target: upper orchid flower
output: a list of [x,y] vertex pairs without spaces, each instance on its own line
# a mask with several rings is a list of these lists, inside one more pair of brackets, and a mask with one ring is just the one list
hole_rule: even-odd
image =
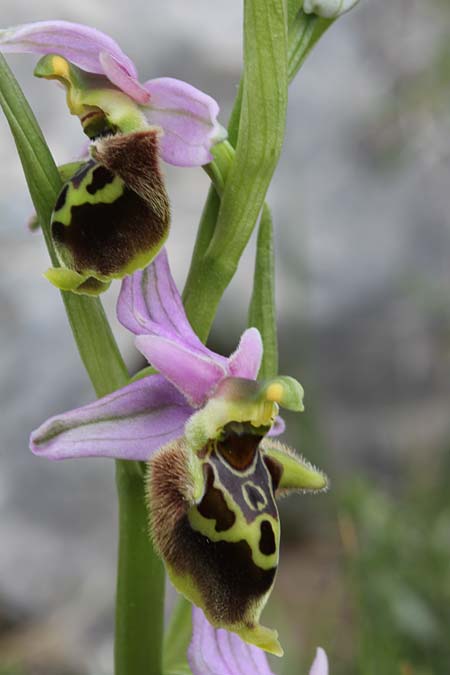
[[61,290],[96,295],[107,289],[112,279],[121,278],[145,267],[157,254],[167,238],[170,222],[169,203],[159,165],[159,158],[179,166],[199,166],[212,161],[211,147],[226,136],[217,119],[219,108],[213,99],[185,82],[171,78],[161,78],[139,83],[135,66],[112,38],[90,27],[65,21],[42,21],[0,31],[0,52],[30,52],[44,55],[35,68],[36,76],[56,80],[66,86],[69,111],[80,118],[84,131],[93,142],[89,161],[60,167],[64,185],[56,202],[51,224],[53,242],[61,266],[48,270],[46,277]]
[[280,529],[275,497],[290,490],[322,490],[328,485],[325,476],[268,434],[275,432],[279,405],[292,410],[302,410],[303,389],[294,379],[282,376],[261,384],[256,380],[262,356],[261,336],[254,327],[245,331],[235,352],[227,358],[214,353],[201,343],[189,324],[168,266],[166,254],[163,250],[150,267],[124,280],[118,306],[118,317],[122,324],[137,335],[135,344],[160,374],[143,378],[114,393],[84,407],[48,420],[30,437],[33,453],[54,459],[82,456],[109,456],[122,459],[149,460],[148,491],[153,539],[174,584],[190,601],[202,608],[211,624],[236,632],[246,641],[278,655],[283,654],[275,632],[260,625],[259,618],[273,585],[278,562]]
[[199,166],[211,161],[211,146],[224,138],[224,131],[217,119],[219,108],[214,99],[185,82],[171,78],[158,78],[139,83],[135,65],[114,40],[102,32],[88,26],[71,22],[54,20],[25,24],[0,31],[0,51],[7,53],[27,52],[49,56],[41,60],[36,69],[37,76],[58,79],[68,88],[68,104],[73,114],[79,115],[84,127],[93,134],[101,129],[98,118],[104,116],[109,130],[127,132],[150,126],[160,127],[163,131],[160,146],[161,157],[167,162],[180,166]]
[[[214,629],[209,623],[200,609],[193,608],[193,636],[188,652],[188,659],[193,675],[274,675],[268,663],[266,655],[259,649],[244,642],[236,635],[222,629]],[[308,675],[328,675],[328,663],[327,656],[320,646]]]

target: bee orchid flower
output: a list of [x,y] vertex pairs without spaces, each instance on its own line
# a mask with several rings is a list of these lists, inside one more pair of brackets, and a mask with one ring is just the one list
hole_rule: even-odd
[[211,147],[225,138],[226,133],[218,121],[219,106],[213,98],[183,81],[165,77],[139,82],[135,65],[112,38],[91,27],[65,21],[42,21],[0,30],[0,53],[30,52],[42,56],[35,69],[36,76],[57,81],[66,88],[69,112],[79,117],[84,131],[93,142],[88,161],[63,166],[60,171],[64,184],[55,205],[51,225],[52,238],[60,265],[47,271],[46,276],[58,289],[96,296],[108,288],[112,279],[120,279],[149,264],[162,247],[169,232],[170,210],[159,160],[183,167],[201,166],[212,161]]
[[136,335],[136,346],[159,373],[142,378],[115,392],[80,409],[51,418],[31,435],[31,449],[35,454],[52,459],[88,456],[107,456],[123,459],[148,461],[147,484],[151,532],[156,549],[164,560],[169,576],[177,589],[204,612],[209,622],[216,628],[225,628],[236,633],[247,642],[278,655],[283,653],[275,631],[260,625],[259,618],[273,586],[278,565],[280,530],[276,498],[290,491],[321,491],[327,487],[327,478],[297,454],[272,438],[282,427],[278,418],[279,406],[296,411],[303,410],[303,389],[294,378],[279,376],[264,382],[257,381],[262,355],[262,340],[257,328],[249,328],[243,334],[236,350],[228,357],[221,356],[203,345],[189,324],[163,250],[149,267],[124,280],[118,303],[118,317],[122,324]]

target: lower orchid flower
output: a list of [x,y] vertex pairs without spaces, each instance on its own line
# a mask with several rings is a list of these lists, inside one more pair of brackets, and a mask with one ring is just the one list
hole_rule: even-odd
[[42,21],[0,30],[0,53],[28,52],[43,55],[35,69],[36,76],[57,81],[66,88],[68,106],[71,113],[79,117],[84,131],[94,143],[89,161],[79,163],[74,175],[67,176],[66,165],[60,168],[64,185],[58,198],[52,218],[52,235],[60,267],[51,268],[45,276],[58,288],[84,294],[96,295],[107,289],[112,279],[120,278],[146,266],[158,253],[168,235],[170,219],[168,200],[159,166],[159,158],[177,166],[200,166],[212,161],[211,148],[227,136],[218,121],[219,108],[214,99],[185,82],[171,78],[160,78],[139,83],[135,65],[112,38],[91,27],[65,21]]
[[204,612],[212,626],[235,632],[247,642],[279,656],[283,653],[275,631],[260,625],[259,619],[273,586],[279,558],[280,526],[275,498],[292,490],[320,491],[327,487],[326,477],[295,453],[271,437],[279,430],[279,406],[296,411],[303,410],[303,391],[296,379],[279,376],[263,383],[256,380],[262,358],[262,343],[259,331],[251,327],[243,333],[236,351],[227,359],[202,345],[189,324],[163,250],[149,267],[124,280],[118,304],[118,317],[123,325],[137,335],[136,346],[160,373],[145,377],[87,406],[52,418],[31,435],[31,449],[38,455],[53,459],[87,456],[106,456],[124,459],[149,461],[147,476],[149,509],[153,541],[176,588]]

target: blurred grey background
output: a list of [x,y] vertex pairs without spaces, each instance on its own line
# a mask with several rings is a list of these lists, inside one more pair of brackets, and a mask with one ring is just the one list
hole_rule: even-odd
[[[286,143],[269,196],[276,227],[277,293],[282,371],[294,375],[305,385],[307,411],[289,438],[327,472],[338,489],[343,476],[360,471],[373,483],[395,491],[413,465],[419,477],[450,437],[450,352],[449,91],[449,9],[445,1],[362,0],[358,8],[338,21],[322,39],[291,86]],[[2,273],[0,292],[1,445],[0,458],[0,663],[18,662],[25,673],[86,674],[111,673],[116,534],[116,514],[113,461],[88,459],[51,464],[33,457],[27,449],[29,431],[51,415],[92,400],[93,392],[76,354],[58,294],[41,275],[49,263],[39,234],[30,234],[26,227],[32,208],[18,158],[5,120],[0,114],[0,262]],[[241,2],[129,0],[127,4],[102,0],[43,0],[33,3],[2,0],[1,23],[3,27],[33,20],[59,18],[90,24],[112,35],[137,64],[142,79],[168,75],[186,80],[218,99],[225,124],[239,80],[241,64]],[[7,57],[33,108],[58,164],[76,157],[83,142],[79,121],[68,115],[62,91],[49,82],[32,79],[35,57],[29,55]],[[168,247],[175,278],[182,287],[208,182],[202,170],[165,167],[173,208],[173,227]],[[211,344],[229,354],[245,326],[252,274],[252,243],[221,306]],[[140,365],[130,337],[113,319],[118,284],[104,297],[130,368]],[[291,541],[296,541],[296,519],[304,506],[311,514],[317,503],[293,497],[286,515]],[[283,603],[289,595],[288,572],[299,568],[288,550],[281,568],[278,594]],[[298,600],[307,616],[314,599]],[[313,582],[318,591],[331,573]],[[316,633],[306,647],[321,640]],[[296,627],[301,641],[304,625]]]

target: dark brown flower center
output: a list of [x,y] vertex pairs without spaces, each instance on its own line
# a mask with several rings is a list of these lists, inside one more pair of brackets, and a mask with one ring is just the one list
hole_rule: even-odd
[[240,434],[234,433],[227,434],[222,440],[218,441],[216,447],[218,452],[232,468],[239,471],[243,471],[250,467],[253,461],[260,442],[262,441],[263,435],[245,432]]

